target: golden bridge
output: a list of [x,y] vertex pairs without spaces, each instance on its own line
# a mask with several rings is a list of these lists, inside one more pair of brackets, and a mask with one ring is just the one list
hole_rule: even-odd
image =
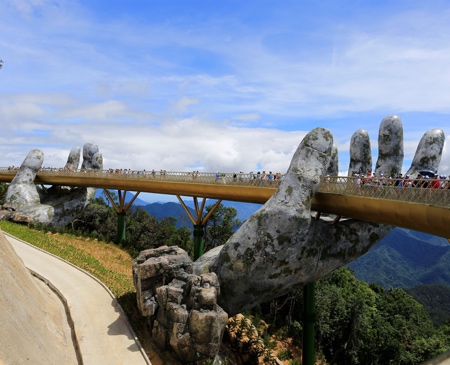
[[[68,171],[50,169],[46,171],[39,171],[34,183],[44,185],[56,185],[74,187],[104,188],[118,214],[126,212],[140,192],[176,195],[188,214],[194,225],[204,224],[209,217],[202,217],[206,199],[218,199],[217,205],[223,200],[264,204],[274,194],[283,176],[268,178],[257,174],[231,173],[181,172],[154,171],[150,172],[136,171],[125,173],[118,173],[114,171]],[[404,186],[399,187],[394,183],[399,179],[390,179],[367,181],[363,184],[357,184],[355,177],[327,176],[322,181],[312,200],[312,209],[318,216],[323,213],[337,215],[336,221],[341,218],[355,218],[420,231],[450,239],[450,181],[446,180],[447,185],[442,188],[423,188]],[[10,183],[18,171],[0,167],[0,182]],[[193,197],[197,217],[192,217],[181,197]],[[119,191],[119,202],[114,202],[107,191],[113,189]],[[137,192],[129,202],[125,202],[126,192]],[[198,198],[203,198],[202,204],[198,204]]]

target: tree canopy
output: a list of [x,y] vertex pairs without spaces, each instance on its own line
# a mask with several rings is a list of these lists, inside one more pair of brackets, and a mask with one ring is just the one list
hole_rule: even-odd
[[[137,255],[141,250],[158,247],[162,245],[177,245],[185,250],[191,255],[193,255],[193,246],[191,236],[191,232],[187,227],[176,228],[177,219],[171,217],[159,220],[152,216],[146,211],[138,207],[133,207],[126,214],[126,226],[125,240],[122,244],[133,256]],[[117,216],[115,210],[101,197],[92,200],[92,201],[72,224],[72,229],[106,241],[114,241],[117,234]]]
[[[237,210],[232,207],[226,207],[222,204],[219,205],[208,220],[206,227],[206,234],[204,240],[204,252],[208,251],[215,247],[222,245],[229,239],[233,233],[242,223],[237,217]],[[209,213],[213,207],[212,205],[206,207],[206,212]]]
[[[423,306],[403,290],[398,288],[384,289],[376,284],[368,284],[355,278],[354,273],[348,268],[342,267],[316,282],[316,307],[315,342],[317,354],[328,364],[370,364],[374,365],[389,364],[418,364],[450,349],[450,322],[445,323],[436,329]],[[287,327],[295,342],[301,343],[301,328],[303,308],[303,292],[299,290],[284,297],[263,305],[252,312],[261,312],[268,321],[278,328]]]

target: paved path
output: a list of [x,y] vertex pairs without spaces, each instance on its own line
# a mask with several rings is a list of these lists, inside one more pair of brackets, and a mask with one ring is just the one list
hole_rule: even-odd
[[60,291],[67,301],[75,326],[75,330],[82,356],[84,365],[152,365],[136,338],[127,319],[117,301],[105,285],[84,271],[59,258],[5,233],[5,236],[9,241],[28,269],[34,271],[46,279]]

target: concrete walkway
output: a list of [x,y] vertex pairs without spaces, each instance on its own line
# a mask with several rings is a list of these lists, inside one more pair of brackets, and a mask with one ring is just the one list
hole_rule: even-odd
[[91,275],[67,262],[14,237],[6,233],[5,235],[27,268],[35,272],[47,280],[62,293],[66,300],[74,323],[76,336],[78,341],[84,365],[152,365],[139,343],[125,315],[112,294],[107,287]]

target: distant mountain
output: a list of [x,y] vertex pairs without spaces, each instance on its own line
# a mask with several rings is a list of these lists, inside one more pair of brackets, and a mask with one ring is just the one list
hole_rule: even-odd
[[357,278],[369,283],[374,282],[386,288],[391,287],[411,288],[417,285],[428,284],[437,284],[450,285],[450,245],[446,239],[415,231],[396,228],[373,248],[363,256],[348,265],[354,271]]
[[[180,228],[182,226],[192,227],[192,223],[189,218],[187,214],[181,204],[170,202],[165,203],[151,203],[141,207],[140,208],[145,210],[152,216],[159,220],[169,217],[174,217],[177,221],[177,228]],[[192,216],[195,218],[195,210],[189,207],[188,208]]]
[[[96,194],[95,192],[94,198],[102,197],[109,205],[109,200],[105,197],[103,193],[103,189],[97,189]],[[138,198],[136,198],[133,203],[133,206],[144,206],[148,204],[150,204],[149,203],[145,201]],[[128,203],[134,197],[135,193],[136,192],[128,192],[125,198],[125,202]],[[117,191],[112,190],[111,192],[117,195]]]
[[[224,201],[220,202],[226,207],[232,207],[237,210],[237,214],[236,218],[237,218],[243,222],[247,219],[263,205],[261,204],[248,203],[229,201]],[[211,199],[206,201],[206,206],[213,205],[216,203],[216,200]],[[186,205],[193,208],[194,206],[193,201],[185,201]]]
[[[177,227],[183,226],[192,227],[192,224],[187,214],[181,204],[170,202],[165,203],[152,203],[144,205],[141,208],[147,211],[151,215],[160,220],[167,217],[173,217],[177,219]],[[242,222],[250,217],[250,216],[263,205],[257,204],[224,201],[222,201],[222,204],[227,207],[233,207],[238,211],[237,218],[242,221]],[[193,217],[195,217],[194,201],[185,201],[185,203]],[[207,206],[215,204],[216,200],[208,200],[205,206]]]

